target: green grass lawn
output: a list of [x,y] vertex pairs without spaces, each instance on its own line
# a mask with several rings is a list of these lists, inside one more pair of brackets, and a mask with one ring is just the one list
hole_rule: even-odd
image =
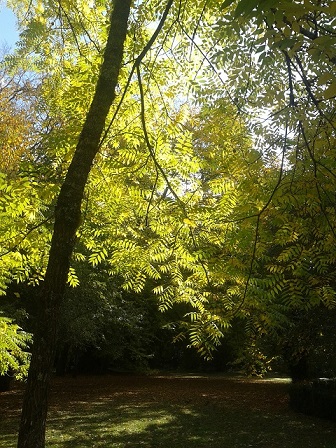
[[[336,429],[334,423],[294,413],[288,407],[286,392],[287,384],[270,381],[251,381],[221,378],[131,377],[110,377],[69,378],[57,379],[55,383],[48,423],[47,440],[47,448],[123,447],[210,448],[336,448]],[[2,410],[0,417],[0,448],[15,448],[21,396],[20,389],[0,395],[0,403]]]

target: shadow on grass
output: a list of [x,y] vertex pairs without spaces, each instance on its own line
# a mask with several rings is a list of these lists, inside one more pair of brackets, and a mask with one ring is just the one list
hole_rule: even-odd
[[[182,388],[175,390],[175,396],[164,396],[151,386],[149,390],[153,395],[144,395],[139,392],[119,391],[109,395],[98,394],[90,400],[69,400],[67,406],[54,406],[50,412],[47,435],[47,448],[123,448],[127,447],[164,448],[319,448],[336,448],[336,434],[335,425],[329,422],[293,413],[286,408],[273,411],[269,408],[260,409],[254,408],[241,401],[244,395],[234,395],[235,401],[220,401],[214,397],[196,402],[192,392],[188,389],[189,400],[182,396]],[[0,423],[0,448],[15,448],[18,415],[11,414]]]
[[211,405],[205,406],[190,406],[141,404],[130,406],[126,404],[113,407],[112,403],[97,403],[88,411],[74,415],[63,415],[59,412],[49,420],[48,447],[53,448],[111,447],[192,448],[239,448],[244,447],[301,448],[336,448],[336,437],[331,425],[324,422],[316,421],[291,415],[270,415],[255,412],[221,409]]

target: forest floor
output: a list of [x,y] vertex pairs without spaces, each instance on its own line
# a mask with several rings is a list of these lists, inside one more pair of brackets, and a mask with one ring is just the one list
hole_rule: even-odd
[[[47,448],[122,448],[126,447],[169,448],[336,448],[336,427],[334,423],[296,413],[289,409],[287,392],[288,381],[281,379],[258,380],[234,377],[191,375],[138,376],[134,375],[104,375],[55,378],[53,383],[47,433]],[[15,448],[22,395],[22,386],[16,384],[12,391],[0,393],[0,448]]]

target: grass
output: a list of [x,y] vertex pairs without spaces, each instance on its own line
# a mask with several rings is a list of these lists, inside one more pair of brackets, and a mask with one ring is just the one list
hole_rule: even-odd
[[[167,448],[281,448],[336,448],[336,429],[333,423],[295,413],[288,408],[286,393],[286,384],[272,381],[251,381],[214,377],[195,378],[157,377],[109,377],[56,379],[48,423],[47,448],[92,448],[101,447],[122,448],[126,447]],[[0,395],[0,405],[4,414],[0,419],[0,448],[15,448],[21,392],[17,389]]]

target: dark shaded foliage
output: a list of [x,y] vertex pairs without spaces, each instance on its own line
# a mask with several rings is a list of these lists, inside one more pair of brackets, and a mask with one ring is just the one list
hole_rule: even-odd
[[290,400],[290,406],[295,410],[302,413],[328,419],[336,422],[336,379],[318,379],[310,382],[304,382],[292,384],[289,390]]

